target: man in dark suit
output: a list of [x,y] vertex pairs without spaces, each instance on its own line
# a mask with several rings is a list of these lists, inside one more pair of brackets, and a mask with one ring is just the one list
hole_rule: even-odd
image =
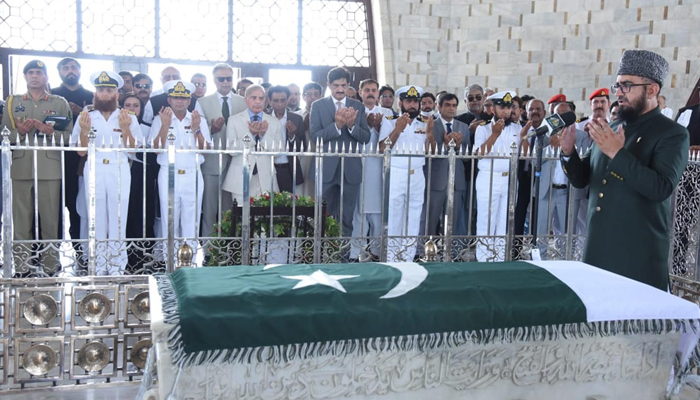
[[[346,152],[353,153],[361,151],[361,146],[370,140],[370,133],[363,104],[346,96],[346,91],[350,81],[350,73],[347,69],[340,67],[330,69],[326,83],[332,95],[318,100],[312,104],[310,121],[312,138],[314,141],[322,139],[324,153],[339,152],[344,148]],[[362,163],[360,158],[352,157],[345,158],[343,176],[341,176],[341,166],[340,157],[324,157],[322,173],[323,195],[327,203],[329,213],[338,220],[342,220],[342,232],[345,237],[351,237],[353,228],[352,223],[354,210],[357,202],[358,192],[362,179]],[[341,200],[343,204],[343,215],[340,217],[340,204]]]
[[[429,190],[430,206],[426,209],[427,199],[424,203],[423,218],[421,228],[425,227],[425,219],[427,219],[426,235],[438,235],[442,233],[439,229],[440,225],[444,226],[444,217],[446,213],[448,184],[449,161],[444,158],[434,158],[431,163],[424,166],[424,173],[427,180],[430,175],[430,185]],[[459,100],[453,93],[446,93],[439,97],[438,107],[439,115],[434,126],[434,136],[438,150],[444,148],[444,154],[448,154],[450,141],[455,141],[455,151],[462,155],[471,143],[469,135],[469,126],[455,119]],[[453,234],[458,236],[466,235],[466,223],[463,217],[464,211],[465,191],[467,187],[464,171],[465,165],[469,160],[457,159],[455,166],[454,199],[454,208],[452,214]]]
[[[62,84],[57,88],[52,89],[51,93],[65,98],[72,111],[74,124],[84,107],[93,103],[93,92],[85,89],[79,83],[81,76],[81,67],[78,61],[72,58],[64,58],[57,65]],[[65,163],[64,175],[65,195],[65,204],[69,212],[70,227],[69,233],[75,249],[79,252],[80,246],[76,241],[80,238],[80,216],[77,209],[76,202],[79,187],[78,178],[83,172],[78,170],[81,158],[76,152],[68,151],[64,153]],[[59,217],[59,235],[64,234],[62,213]]]
[[[291,92],[289,88],[284,86],[273,86],[267,92],[268,101],[271,105],[273,111],[272,116],[278,119],[282,127],[283,138],[285,138],[287,151],[292,152],[302,152],[306,151],[303,117],[287,110],[288,102]],[[285,191],[299,195],[301,193],[304,180],[302,167],[298,157],[288,157],[288,163],[275,164],[277,175],[277,179],[280,192]],[[296,164],[296,173],[293,169]],[[293,177],[297,177],[295,183]]]

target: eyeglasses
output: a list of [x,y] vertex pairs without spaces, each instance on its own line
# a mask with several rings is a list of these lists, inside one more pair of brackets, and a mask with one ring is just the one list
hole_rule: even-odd
[[153,86],[150,84],[134,84],[133,86],[139,89],[149,89]]
[[207,86],[206,83],[203,83],[197,82],[193,84],[197,87],[205,87]]
[[468,96],[467,99],[470,102],[476,101],[480,101],[484,98],[481,96]]
[[647,86],[652,84],[650,83],[646,83],[636,84],[627,82],[625,83],[616,83],[610,86],[611,92],[613,93],[617,92],[618,88],[622,93],[629,93],[632,87],[641,86]]
[[386,95],[381,95],[380,98],[392,98],[392,100],[395,96],[391,94],[384,94]]
[[216,79],[220,82],[222,83],[226,81],[231,82],[232,82],[233,77],[231,76],[228,76],[224,77],[217,77]]

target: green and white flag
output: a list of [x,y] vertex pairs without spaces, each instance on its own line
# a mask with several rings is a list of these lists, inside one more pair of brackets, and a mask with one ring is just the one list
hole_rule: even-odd
[[172,274],[157,276],[166,323],[174,324],[168,342],[176,365],[189,365],[215,361],[244,362],[254,359],[287,359],[326,354],[359,354],[370,351],[419,350],[493,341],[544,340],[570,335],[594,335],[604,329],[606,334],[657,331],[661,333],[680,329],[679,320],[694,321],[700,318],[698,306],[651,287],[581,263],[552,261],[535,263],[519,262],[494,263],[390,263],[247,266],[217,268],[181,269]]

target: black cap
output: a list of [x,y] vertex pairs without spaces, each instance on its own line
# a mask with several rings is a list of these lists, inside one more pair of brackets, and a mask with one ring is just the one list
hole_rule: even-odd
[[45,63],[39,60],[33,60],[26,64],[23,70],[23,74],[25,74],[31,69],[41,69],[46,73],[48,72],[47,71]]

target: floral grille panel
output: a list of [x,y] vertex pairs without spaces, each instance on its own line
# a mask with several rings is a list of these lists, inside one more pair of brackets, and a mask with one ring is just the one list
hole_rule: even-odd
[[353,67],[368,67],[370,63],[369,42],[367,31],[368,21],[366,5],[362,2],[356,2],[304,0],[303,9],[302,50],[302,57],[301,62],[306,65],[343,65]]

